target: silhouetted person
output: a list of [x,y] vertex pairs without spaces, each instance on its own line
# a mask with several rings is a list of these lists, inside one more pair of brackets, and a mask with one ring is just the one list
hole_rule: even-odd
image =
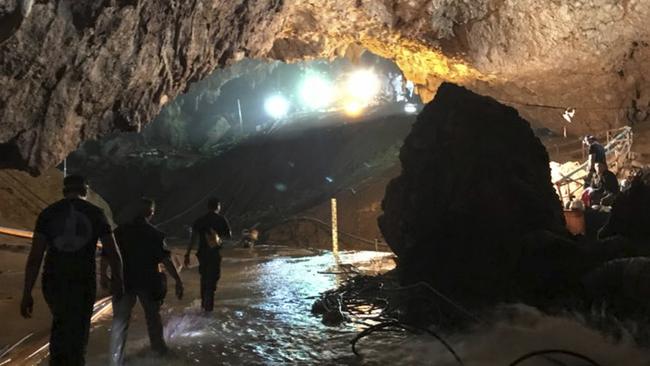
[[65,178],[63,192],[65,198],[45,208],[37,218],[31,250],[27,261],[24,290],[21,306],[22,317],[30,318],[33,310],[33,299],[31,293],[39,272],[44,253],[45,257],[42,279],[43,294],[52,314],[52,323],[49,347],[50,353],[50,365],[59,365],[72,366],[85,364],[85,353],[88,340],[90,322],[96,295],[96,270],[95,257],[97,241],[101,239],[104,251],[113,272],[113,295],[117,300],[122,294],[122,264],[108,220],[101,209],[85,201],[88,191],[88,185],[83,177],[74,175]]
[[604,163],[599,162],[594,165],[596,170],[591,182],[589,189],[590,201],[592,205],[597,204],[611,206],[616,196],[620,191],[619,184],[615,174],[608,170],[607,165]]
[[113,301],[113,320],[110,344],[110,351],[111,365],[123,365],[124,351],[130,319],[133,307],[137,299],[144,310],[151,347],[158,355],[167,353],[167,348],[163,335],[163,328],[160,311],[166,292],[166,282],[158,267],[161,262],[169,273],[176,281],[176,296],[181,300],[183,293],[183,285],[177,271],[170,258],[170,252],[165,242],[165,235],[150,224],[149,220],[153,217],[155,210],[155,203],[151,200],[143,198],[140,202],[137,216],[132,222],[119,226],[115,231],[117,244],[123,255],[125,293],[119,300]]
[[583,143],[589,147],[588,154],[588,171],[593,173],[595,170],[595,163],[602,163],[607,164],[606,157],[606,151],[603,145],[598,142],[594,136],[589,135],[584,137]]
[[208,208],[209,212],[195,221],[192,227],[192,236],[185,257],[185,266],[189,265],[190,256],[193,245],[198,244],[197,256],[199,263],[201,302],[202,309],[208,312],[212,311],[214,306],[214,295],[221,272],[221,256],[220,251],[222,243],[222,238],[231,238],[231,230],[225,217],[219,214],[221,208],[220,201],[216,198],[211,198],[208,202]]

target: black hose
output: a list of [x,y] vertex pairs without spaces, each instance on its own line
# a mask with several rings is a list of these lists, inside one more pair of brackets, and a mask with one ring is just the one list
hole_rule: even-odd
[[548,349],[546,350],[541,350],[530,352],[516,359],[516,360],[509,364],[509,366],[515,366],[520,364],[524,361],[538,356],[542,356],[550,354],[558,354],[570,356],[587,362],[592,366],[602,366],[592,359],[586,356],[576,352],[566,350],[556,349]]
[[551,363],[557,366],[568,366],[563,362],[561,362],[561,361],[554,358],[547,356],[542,357]]
[[356,348],[356,343],[365,336],[369,335],[374,332],[391,326],[395,326],[400,323],[390,321],[388,322],[380,323],[372,326],[364,330],[358,334],[350,341],[352,348],[353,353],[358,356],[362,356],[359,353]]
[[436,333],[429,329],[423,328],[418,328],[406,325],[396,321],[388,321],[383,323],[378,324],[366,329],[360,333],[352,340],[351,339],[352,350],[355,355],[360,356],[356,348],[356,344],[359,340],[368,335],[376,331],[384,329],[384,328],[393,327],[408,331],[416,334],[416,330],[423,331],[434,337],[443,344],[443,345],[453,356],[460,366],[465,366],[461,359],[452,347],[440,336]]

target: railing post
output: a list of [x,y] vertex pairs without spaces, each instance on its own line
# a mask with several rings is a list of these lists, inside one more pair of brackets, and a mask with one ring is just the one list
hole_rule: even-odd
[[331,224],[332,230],[331,234],[332,240],[332,250],[334,254],[338,254],[339,249],[338,242],[338,233],[337,210],[337,202],[335,198],[331,198]]

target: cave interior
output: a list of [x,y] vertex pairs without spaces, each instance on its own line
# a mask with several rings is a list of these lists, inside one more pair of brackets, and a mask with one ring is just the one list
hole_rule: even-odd
[[[0,313],[9,318],[18,312],[24,270],[40,213],[62,198],[63,177],[81,175],[90,183],[87,201],[103,210],[112,229],[132,225],[141,213],[142,196],[155,200],[155,214],[147,221],[163,234],[174,266],[190,289],[184,300],[167,297],[163,310],[165,337],[180,357],[209,363],[410,364],[522,364],[533,357],[562,364],[578,359],[591,364],[641,365],[649,354],[645,297],[650,287],[650,30],[649,0],[552,0],[276,1],[56,1],[0,0],[0,279],[10,284],[0,294]],[[217,316],[201,323],[195,312],[204,273],[182,256],[197,222],[216,197],[233,233],[223,248],[224,274],[217,291],[216,308],[235,347],[220,339]],[[13,320],[0,340],[0,365],[47,363],[49,318],[43,297],[35,299],[40,308],[29,325]],[[106,363],[111,294],[99,290],[88,351],[89,364]],[[369,359],[359,356],[357,342],[381,330],[399,331],[397,337],[368,341]],[[339,341],[321,344],[313,341],[337,328],[352,339],[352,353]],[[152,361],[144,346],[130,346],[127,357],[137,364]],[[147,339],[143,318],[136,315],[134,338]],[[601,164],[615,178],[616,190],[605,188]],[[283,338],[277,343],[262,335],[275,325]],[[508,351],[487,350],[486,339],[498,338],[501,330],[505,337],[493,343]],[[296,349],[291,348],[292,327],[310,329],[296,338]],[[595,165],[594,141],[603,148],[603,162]],[[213,348],[209,351],[182,340],[194,337]],[[248,336],[230,330],[250,324]]]

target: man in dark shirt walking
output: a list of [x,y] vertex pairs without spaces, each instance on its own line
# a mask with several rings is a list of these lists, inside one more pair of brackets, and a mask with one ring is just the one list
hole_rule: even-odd
[[45,261],[42,278],[43,294],[52,314],[52,323],[49,347],[50,351],[50,365],[76,366],[85,364],[85,352],[88,340],[90,323],[96,292],[95,256],[97,241],[100,239],[113,273],[113,292],[114,300],[122,295],[122,264],[108,220],[101,209],[85,201],[89,189],[84,177],[72,175],[65,178],[63,192],[65,198],[47,207],[38,217],[34,233],[32,247],[27,261],[24,290],[21,306],[22,317],[30,318],[33,310],[33,299],[31,294],[45,253]]
[[602,163],[607,164],[606,155],[606,151],[603,145],[599,143],[597,139],[593,136],[589,135],[585,137],[583,143],[588,146],[588,172],[595,172],[595,163]]
[[[181,300],[183,293],[183,285],[177,271],[170,258],[170,251],[165,244],[165,235],[148,222],[155,213],[155,203],[151,200],[144,198],[139,202],[138,215],[132,222],[119,226],[115,231],[117,244],[122,253],[124,262],[124,274],[125,294],[118,300],[113,302],[114,315],[111,334],[110,349],[111,365],[123,365],[124,351],[132,309],[137,299],[143,308],[145,315],[151,347],[157,354],[164,354],[168,351],[163,335],[163,329],[160,311],[166,292],[166,282],[158,267],[161,262],[167,271],[174,279],[176,283],[176,296]],[[105,273],[101,274],[106,277]]]
[[192,236],[185,257],[185,265],[188,266],[193,245],[198,245],[197,256],[199,263],[201,303],[201,308],[207,312],[212,312],[214,305],[214,295],[221,272],[221,256],[220,251],[223,238],[227,239],[231,237],[231,229],[225,217],[220,214],[221,205],[219,199],[211,197],[208,201],[208,208],[209,212],[195,221],[192,227]]

